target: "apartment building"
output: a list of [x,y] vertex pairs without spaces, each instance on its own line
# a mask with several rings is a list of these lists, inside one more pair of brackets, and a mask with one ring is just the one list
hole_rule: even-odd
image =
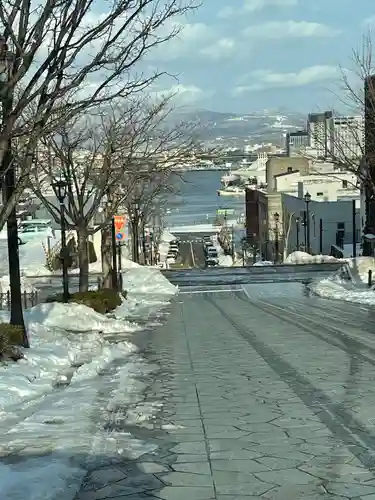
[[331,155],[333,158],[344,161],[347,160],[355,160],[359,161],[362,157],[364,153],[365,129],[364,127],[365,123],[363,116],[339,116],[334,118],[334,138],[332,146]]
[[334,142],[334,120],[332,111],[327,111],[320,113],[311,113],[308,115],[307,126],[307,130],[309,138],[309,147],[316,152],[316,156],[319,158],[327,158]]

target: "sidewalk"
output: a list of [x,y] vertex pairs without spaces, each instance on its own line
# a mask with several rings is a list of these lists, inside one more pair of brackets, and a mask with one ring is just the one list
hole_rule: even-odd
[[[162,402],[164,406],[157,419],[122,429],[155,446],[154,451],[133,460],[121,458],[115,464],[92,471],[75,500],[101,500],[113,498],[124,500],[158,499],[171,500],[247,500],[256,499],[301,500],[354,498],[372,500],[375,496],[375,477],[355,454],[358,450],[344,439],[340,439],[324,421],[319,401],[303,404],[310,386],[301,386],[303,378],[296,375],[295,386],[290,382],[292,370],[287,359],[282,362],[275,354],[279,341],[277,331],[269,329],[268,334],[273,340],[266,346],[262,342],[262,329],[267,327],[267,317],[257,329],[250,312],[251,304],[230,294],[211,299],[196,294],[177,297],[166,325],[153,332],[144,351],[146,359],[160,368],[149,379],[144,401],[150,404]],[[250,324],[247,341],[239,325]]]

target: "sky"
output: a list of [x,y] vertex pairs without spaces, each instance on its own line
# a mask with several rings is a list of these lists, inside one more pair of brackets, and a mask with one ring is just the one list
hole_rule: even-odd
[[173,20],[183,28],[178,37],[168,42],[151,53],[148,63],[174,76],[160,81],[158,91],[177,92],[176,100],[178,104],[224,112],[244,113],[262,109],[285,108],[291,111],[309,112],[338,107],[341,83],[341,68],[353,70],[352,51],[361,47],[364,33],[375,29],[375,0],[203,0],[201,7],[186,17]]

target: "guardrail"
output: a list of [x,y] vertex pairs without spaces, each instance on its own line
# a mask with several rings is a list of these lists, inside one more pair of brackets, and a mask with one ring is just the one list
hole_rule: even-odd
[[320,263],[308,264],[304,263],[300,264],[281,264],[270,266],[256,266],[234,267],[225,267],[221,266],[204,268],[174,269],[164,269],[160,271],[167,276],[170,275],[194,275],[198,276],[210,274],[213,275],[223,275],[260,274],[262,275],[283,274],[304,272],[331,271],[339,270],[345,264],[341,262],[327,262],[325,263]]

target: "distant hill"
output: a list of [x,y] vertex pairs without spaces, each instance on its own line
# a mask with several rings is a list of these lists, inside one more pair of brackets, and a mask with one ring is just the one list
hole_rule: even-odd
[[233,137],[244,138],[251,138],[259,140],[269,140],[288,131],[298,130],[305,127],[306,121],[306,116],[301,113],[291,112],[283,109],[277,110],[263,110],[242,114],[217,112],[203,109],[194,109],[187,107],[176,110],[174,114],[174,119],[196,123],[198,136],[203,140],[211,140],[218,137],[227,138]]

